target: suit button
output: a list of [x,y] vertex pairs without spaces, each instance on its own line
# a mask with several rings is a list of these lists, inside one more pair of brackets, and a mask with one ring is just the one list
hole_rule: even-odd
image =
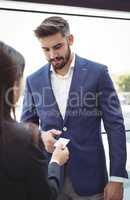
[[63,131],[67,131],[67,127],[64,126],[63,129]]

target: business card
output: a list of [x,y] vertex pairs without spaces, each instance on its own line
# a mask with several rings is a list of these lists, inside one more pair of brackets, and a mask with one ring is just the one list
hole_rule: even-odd
[[56,147],[62,144],[64,149],[66,146],[70,141],[70,139],[68,139],[60,137],[56,142],[54,145],[54,147]]

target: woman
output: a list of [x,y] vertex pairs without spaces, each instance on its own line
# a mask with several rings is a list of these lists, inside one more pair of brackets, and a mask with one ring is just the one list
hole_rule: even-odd
[[11,111],[15,117],[15,103],[18,98],[21,79],[23,74],[24,66],[24,59],[21,54],[11,47],[0,41],[0,199],[6,200],[10,199],[13,200],[17,199],[18,200],[53,200],[57,198],[58,188],[59,188],[60,170],[60,165],[63,165],[67,161],[69,153],[67,148],[57,147],[52,155],[52,160],[56,161],[58,162],[51,162],[48,168],[47,164],[42,141],[40,135],[32,123],[31,129],[25,125],[16,122],[11,116]]

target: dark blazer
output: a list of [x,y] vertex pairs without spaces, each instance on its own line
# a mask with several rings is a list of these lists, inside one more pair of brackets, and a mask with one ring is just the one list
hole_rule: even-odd
[[105,157],[101,134],[101,119],[103,119],[104,125],[107,133],[110,151],[110,176],[127,177],[127,173],[125,168],[126,162],[126,141],[124,124],[119,101],[112,82],[107,70],[107,67],[101,64],[96,63],[86,59],[76,56],[74,71],[70,88],[66,112],[65,119],[63,120],[53,93],[50,78],[50,68],[49,63],[27,78],[23,107],[22,120],[25,121],[31,121],[35,123],[40,124],[43,130],[46,131],[54,128],[62,131],[62,137],[69,138],[71,142],[69,143],[70,157],[68,164],[68,172],[74,188],[77,193],[81,195],[91,195],[103,192],[105,186],[108,180]]
[[[0,199],[5,200],[44,200],[42,199],[48,200],[52,200],[56,199],[58,193],[60,174],[60,166],[55,163],[50,164],[48,169],[46,157],[44,153],[44,149],[39,136],[32,136],[32,131],[28,129],[22,125],[12,121],[4,121],[2,124],[2,132],[0,132]],[[49,180],[48,177],[48,172],[49,174]]]

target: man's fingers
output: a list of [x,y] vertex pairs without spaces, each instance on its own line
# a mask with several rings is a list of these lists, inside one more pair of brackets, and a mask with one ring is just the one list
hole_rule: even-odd
[[107,194],[104,190],[104,200],[107,200]]
[[53,129],[49,131],[49,133],[50,131],[53,136],[58,135],[60,135],[62,132],[59,130]]
[[52,153],[54,150],[54,145],[57,140],[55,138],[56,135],[60,135],[61,133],[61,131],[53,129],[52,130],[46,131],[42,131],[42,132],[41,136],[45,146],[45,148],[48,152]]
[[50,139],[49,137],[47,141],[49,145],[54,145],[57,140],[55,138],[51,137]]

